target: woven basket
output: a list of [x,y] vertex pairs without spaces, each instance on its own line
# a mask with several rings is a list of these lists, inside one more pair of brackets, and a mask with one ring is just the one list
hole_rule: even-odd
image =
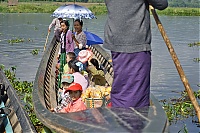
[[93,108],[102,107],[105,102],[104,100],[106,99],[103,98],[86,98],[85,100],[87,108]]

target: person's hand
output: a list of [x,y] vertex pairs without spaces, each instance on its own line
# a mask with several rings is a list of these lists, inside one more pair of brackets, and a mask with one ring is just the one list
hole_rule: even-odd
[[49,34],[51,31],[49,28],[48,30]]
[[83,48],[83,44],[79,43],[81,44],[78,44],[78,48],[81,49]]
[[72,33],[72,38],[75,39],[75,35],[73,34]]
[[51,108],[50,111],[53,112],[54,112],[54,108]]
[[88,62],[90,62],[93,57],[92,55],[88,58]]

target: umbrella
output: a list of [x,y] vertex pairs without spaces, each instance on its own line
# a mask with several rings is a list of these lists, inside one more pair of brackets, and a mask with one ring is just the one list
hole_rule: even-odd
[[64,18],[82,19],[91,19],[96,18],[94,14],[87,8],[86,7],[75,4],[69,4],[67,5],[63,5],[56,9],[51,16],[59,18],[59,17]]
[[103,41],[100,37],[93,33],[86,31],[83,32],[86,34],[87,40],[87,45],[101,44],[103,44]]

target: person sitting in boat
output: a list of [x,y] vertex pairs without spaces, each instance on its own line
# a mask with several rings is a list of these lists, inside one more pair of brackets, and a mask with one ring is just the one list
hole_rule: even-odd
[[106,81],[104,71],[100,66],[97,60],[91,56],[88,61],[88,65],[87,70],[89,74],[89,78],[92,83],[93,81],[95,85],[105,86],[106,85]]
[[83,67],[84,65],[83,70],[86,71],[86,69],[88,66],[88,62],[87,62],[90,57],[94,55],[93,54],[91,50],[87,49],[88,50],[81,50],[78,55],[77,60],[78,60],[83,63]]
[[60,112],[66,113],[71,112],[75,112],[79,111],[86,110],[86,106],[84,102],[82,100],[81,96],[83,91],[82,87],[79,83],[75,83],[75,82],[73,83],[69,86],[65,92],[65,93],[69,93],[70,97],[72,100],[72,102],[62,109]]
[[72,60],[68,62],[69,71],[68,73],[73,75],[74,77],[74,82],[79,83],[82,87],[84,93],[86,89],[87,89],[88,85],[88,80],[80,73],[83,69],[83,65],[80,61],[76,60]]
[[[68,52],[66,55],[66,63],[63,68],[63,73],[68,73],[69,69],[68,71],[68,62],[71,60],[75,60],[76,58],[76,57],[74,52]],[[60,68],[60,65],[59,62],[56,66],[57,72]]]
[[75,46],[74,53],[75,51],[76,56],[78,56],[78,53],[82,50],[86,49],[86,47],[87,39],[85,34],[82,29],[83,25],[83,21],[79,19],[76,19],[74,22],[75,35],[74,33],[72,36]]
[[[64,113],[75,112],[79,111],[86,110],[86,106],[84,102],[83,102],[81,97],[82,93],[83,89],[82,91],[82,86],[78,83],[73,83],[66,89],[65,94],[66,95],[65,98],[66,98],[65,101],[68,104],[65,106],[59,106],[54,109],[51,109],[52,112],[57,112]],[[58,108],[60,109],[58,111],[57,108]],[[61,107],[63,108],[59,108],[59,107]]]
[[61,80],[62,86],[61,87],[63,88],[59,88],[58,93],[58,103],[62,103],[63,102],[62,99],[64,99],[65,95],[64,94],[65,91],[69,86],[73,81],[74,83],[74,76],[71,74],[63,74]]
[[64,73],[68,73],[69,71],[68,62],[71,60],[75,60],[76,58],[76,56],[74,52],[68,52],[66,55],[66,63],[63,69],[64,71]]

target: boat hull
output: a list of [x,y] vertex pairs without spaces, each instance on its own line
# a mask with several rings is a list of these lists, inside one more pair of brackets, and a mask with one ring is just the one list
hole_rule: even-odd
[[[56,99],[58,98],[56,96],[58,89],[57,79],[55,73],[56,57],[58,52],[59,44],[54,37],[48,48],[44,54],[37,72],[34,84],[33,99],[33,103],[35,108],[35,112],[39,120],[45,125],[52,130],[58,132],[121,132],[168,132],[168,121],[164,111],[159,103],[151,93],[151,106],[147,107],[139,108],[110,108],[106,107],[94,108],[88,109],[84,111],[69,113],[52,113],[49,109],[57,105]],[[113,74],[112,64],[113,63],[109,62],[111,56],[102,48],[98,45],[94,45],[89,47],[93,52],[95,56],[103,66],[106,70],[105,76],[108,84],[112,86]]]
[[3,70],[0,69],[0,84],[1,90],[0,88],[1,94],[0,93],[1,99],[1,108],[3,109],[10,110],[8,114],[7,115],[3,114],[1,114],[1,118],[4,117],[5,117],[4,122],[0,124],[2,126],[1,124],[4,124],[5,129],[0,129],[0,132],[2,132],[2,130],[5,130],[5,132],[12,133],[12,132],[17,133],[23,132],[28,133],[36,133],[36,131],[32,123],[31,122],[29,117],[27,113],[23,110],[23,106],[21,103],[21,101],[16,93],[16,92],[5,75],[3,71]]

